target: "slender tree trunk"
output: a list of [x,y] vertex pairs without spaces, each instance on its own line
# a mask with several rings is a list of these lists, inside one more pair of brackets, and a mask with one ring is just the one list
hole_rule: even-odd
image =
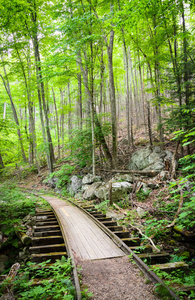
[[[92,110],[93,108],[94,122],[95,124],[98,129],[98,139],[102,145],[106,158],[108,159],[111,164],[112,160],[112,157],[109,150],[102,130],[101,125],[98,118],[94,105],[91,105]],[[83,81],[86,93],[91,104],[92,102],[93,104],[91,93],[89,87],[87,73],[83,66],[81,55],[81,53],[78,53],[77,57],[78,63],[80,67],[81,73],[83,77]]]
[[[36,65],[36,71],[38,90],[39,104],[40,110],[40,114],[42,114],[42,104],[43,106],[44,115],[45,117],[47,142],[46,143],[46,138],[44,138],[44,142],[47,149],[46,151],[48,167],[51,174],[53,171],[53,164],[55,160],[53,146],[50,131],[49,124],[49,120],[47,112],[47,108],[46,104],[45,97],[44,85],[42,76],[41,63],[40,57],[38,40],[37,33],[37,19],[36,8],[35,6],[35,10],[31,15],[33,24],[34,24],[33,42],[35,59]],[[43,128],[44,128],[44,123],[43,116],[41,116],[41,123]],[[42,128],[42,133],[46,130]]]
[[1,152],[0,153],[0,164],[2,168],[5,168],[2,157]]
[[[14,103],[12,97],[9,82],[7,75],[6,69],[4,65],[3,69],[4,69],[5,78],[4,79],[2,75],[0,75],[1,79],[2,78],[4,86],[9,97],[11,105],[12,111],[16,125],[17,125],[17,132],[19,140],[20,147],[22,155],[23,160],[26,164],[27,160],[24,149],[23,144],[22,136],[21,134],[19,122],[18,117]],[[2,61],[3,63],[3,57],[1,57]]]
[[78,99],[79,115],[78,113],[79,121],[79,127],[81,131],[82,129],[83,123],[83,119],[82,104],[82,93],[81,78],[81,74],[79,73],[77,74],[78,86]]
[[70,88],[70,84],[69,80],[67,85],[68,95],[68,102],[69,106],[68,117],[68,128],[69,140],[71,140],[72,125],[71,120],[71,103]]
[[55,95],[54,88],[52,87],[53,98],[54,102],[55,113],[56,119],[57,132],[58,146],[58,159],[60,159],[60,138],[59,125],[59,121],[57,107]]
[[113,65],[113,49],[114,37],[114,33],[113,28],[110,33],[110,40],[109,45],[107,45],[108,62],[109,76],[109,87],[111,106],[111,114],[112,134],[112,153],[113,151],[112,162],[113,168],[116,168],[117,166],[117,118],[116,107],[115,88],[114,82]]

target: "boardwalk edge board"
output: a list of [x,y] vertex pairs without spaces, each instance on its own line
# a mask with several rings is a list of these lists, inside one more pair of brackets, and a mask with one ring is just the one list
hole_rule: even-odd
[[63,229],[63,227],[59,218],[53,207],[51,207],[54,213],[60,227],[64,241],[67,250],[68,256],[69,258],[70,256],[73,267],[73,278],[76,291],[76,300],[80,300],[82,299],[81,292],[80,284],[77,271],[76,265],[72,251],[65,233]]

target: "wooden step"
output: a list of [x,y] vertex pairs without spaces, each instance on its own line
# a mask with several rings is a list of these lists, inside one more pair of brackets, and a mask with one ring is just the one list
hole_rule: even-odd
[[161,253],[156,253],[158,254],[152,253],[147,253],[137,254],[137,256],[143,260],[147,260],[148,265],[149,264],[164,263],[168,261],[169,260],[170,254],[168,253],[163,252]]
[[195,291],[195,285],[190,285],[192,286],[181,286],[178,288],[176,288],[177,291],[181,291],[186,292]]
[[51,221],[56,220],[56,218],[53,214],[53,216],[36,216],[36,221]]
[[163,270],[164,271],[168,272],[178,269],[185,269],[189,267],[190,266],[183,261],[178,262],[168,263],[162,264],[158,264],[152,265],[149,267],[155,271],[155,269]]
[[115,221],[103,221],[102,224],[104,224],[106,226],[117,226],[117,222]]
[[128,231],[115,231],[114,233],[121,239],[125,238],[129,238],[129,234],[130,235]]
[[110,217],[101,217],[96,219],[99,219],[97,220],[101,222],[108,221],[112,221],[112,218]]
[[136,246],[140,245],[140,238],[136,237],[132,238],[122,238],[121,240],[128,246]]
[[29,249],[30,253],[35,254],[46,253],[57,252],[61,252],[65,251],[66,247],[65,249],[65,244],[63,243],[61,244],[48,245],[38,246],[30,247]]
[[58,224],[57,220],[53,221],[46,221],[48,220],[41,222],[36,222],[36,226],[42,226],[57,225]]
[[63,256],[67,257],[67,253],[65,252],[58,252],[54,253],[46,253],[36,254],[32,254],[31,257],[32,262],[39,263],[46,261],[50,259],[52,261],[50,261],[51,263],[56,261],[57,259],[61,259],[62,255]]
[[47,231],[55,230],[59,230],[60,228],[60,226],[58,225],[52,225],[48,226],[33,226],[33,228],[34,232]]
[[46,237],[33,237],[32,240],[32,245],[35,246],[47,245],[56,244],[63,243],[63,239],[62,236],[50,236]]
[[123,227],[121,226],[107,226],[107,228],[111,230],[113,232],[123,231]]
[[53,236],[59,236],[61,235],[61,231],[59,230],[54,231],[54,230],[52,231],[44,231],[34,232],[34,237],[38,237]]

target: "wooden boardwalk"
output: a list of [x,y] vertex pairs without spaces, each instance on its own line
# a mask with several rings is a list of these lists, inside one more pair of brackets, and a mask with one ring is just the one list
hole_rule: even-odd
[[121,249],[119,249],[109,237],[85,214],[80,210],[69,203],[58,198],[53,196],[43,196],[44,199],[47,200],[54,209],[63,227],[63,231],[64,231],[73,252],[76,257],[85,260],[92,260],[119,257],[126,255]]

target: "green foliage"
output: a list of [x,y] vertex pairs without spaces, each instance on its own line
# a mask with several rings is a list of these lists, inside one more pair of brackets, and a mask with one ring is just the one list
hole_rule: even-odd
[[49,178],[57,177],[58,180],[56,184],[58,185],[56,186],[60,188],[64,188],[66,187],[68,182],[70,181],[70,177],[72,173],[75,169],[75,166],[72,166],[68,164],[64,164],[66,165],[63,165],[59,171],[53,172],[53,173],[49,175],[48,179],[47,180],[46,178],[46,183]]
[[79,130],[74,130],[72,133],[72,137],[66,147],[67,149],[71,149],[71,159],[77,164],[81,167],[83,167],[87,165],[88,164],[92,163],[92,148],[91,133],[91,129],[89,128],[85,128],[87,129]]
[[29,197],[31,198],[26,198],[24,194],[13,184],[7,182],[2,184],[0,190],[0,197],[1,201],[0,206],[0,221],[1,229],[4,234],[9,236],[7,243],[11,243],[13,246],[17,247],[17,241],[15,238],[15,227],[23,230],[20,224],[22,220],[26,215],[30,214],[35,215],[35,208],[37,201],[34,196]]
[[145,191],[142,189],[140,189],[137,193],[136,191],[136,196],[137,200],[143,202],[141,201],[145,201],[148,197],[150,193],[151,190],[147,189],[147,191]]
[[106,201],[103,201],[99,204],[95,205],[95,209],[96,208],[104,213],[106,213],[108,209],[109,200],[104,200]]
[[155,237],[159,237],[164,235],[165,233],[165,227],[168,223],[168,220],[164,219],[166,220],[158,220],[155,218],[154,218],[150,220],[146,220],[145,223],[146,227],[145,228],[145,234],[148,236],[155,235]]
[[[75,289],[72,283],[71,278],[72,267],[70,258],[68,260],[64,257],[62,257],[61,260],[57,260],[54,264],[48,265],[49,261],[38,264],[33,263],[29,262],[26,266],[22,266],[17,276],[11,283],[12,288],[17,298],[21,300],[30,299],[37,300],[44,299],[42,300],[53,299],[62,299],[71,300],[75,299]],[[7,285],[10,286],[10,281],[5,279],[1,287],[0,293],[4,293],[3,292]],[[40,280],[41,284],[36,285],[35,282]]]

